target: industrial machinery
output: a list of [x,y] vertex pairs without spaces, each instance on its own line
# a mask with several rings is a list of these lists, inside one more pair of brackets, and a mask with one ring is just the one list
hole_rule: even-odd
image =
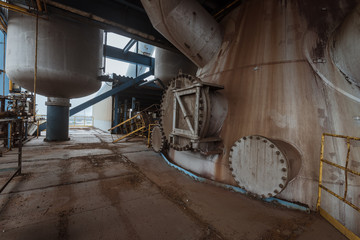
[[[324,159],[331,160],[346,172],[334,169],[330,165],[319,172],[321,134],[327,132],[350,136],[360,136],[358,117],[360,100],[359,77],[359,33],[358,29],[360,5],[353,1],[268,1],[262,0],[244,1],[218,22],[197,1],[181,0],[142,0],[143,5],[154,27],[199,68],[195,76],[177,75],[163,95],[161,125],[154,135],[157,151],[162,150],[171,161],[188,170],[213,180],[241,187],[251,195],[261,198],[275,197],[305,204],[315,211],[318,197],[318,186],[326,184],[326,189],[337,194],[321,196],[322,207],[332,216],[356,234],[360,235],[360,201],[359,152],[356,145],[344,140],[326,139],[326,145],[330,147]],[[346,143],[353,148],[346,159]],[[219,94],[218,99],[212,99],[211,94]],[[319,185],[319,175],[323,181]],[[350,170],[353,175],[348,177]]]
[[0,139],[2,142],[1,152],[0,157],[7,152],[14,148],[18,148],[18,159],[16,167],[12,167],[5,169],[0,170],[3,173],[11,172],[11,174],[3,184],[0,189],[0,192],[2,192],[15,175],[21,174],[22,164],[22,147],[23,141],[27,140],[28,136],[27,132],[29,124],[34,124],[33,119],[33,95],[26,92],[21,92],[17,93],[12,93],[7,96],[0,96]]
[[[360,8],[358,1],[346,0],[313,1],[307,0],[270,0],[230,1],[218,11],[210,12],[200,3],[212,1],[177,0],[141,0],[143,8],[136,1],[132,3],[125,1],[127,7],[123,18],[115,22],[117,14],[110,20],[98,9],[92,9],[97,15],[83,9],[79,11],[81,3],[77,1],[46,1],[56,9],[117,30],[139,40],[180,52],[199,68],[197,70],[184,59],[160,50],[155,75],[168,85],[163,95],[161,124],[153,129],[153,150],[165,152],[173,163],[209,179],[243,188],[248,194],[261,198],[275,197],[304,204],[315,210],[321,203],[326,212],[355,234],[360,235],[360,177],[360,152],[354,138],[346,136],[359,136],[360,74],[359,70],[360,56],[359,34]],[[68,106],[67,98],[85,95],[96,90],[98,83],[94,83],[99,68],[98,45],[101,45],[100,31],[60,17],[49,17],[49,21],[31,18],[16,14],[9,16],[9,39],[7,72],[14,81],[25,85],[29,81],[27,88],[33,91],[33,61],[38,51],[39,57],[39,91],[55,99],[49,99],[49,107],[56,106],[54,116],[65,119]],[[86,6],[104,7],[101,1],[89,1]],[[153,26],[162,34],[153,32],[144,13],[144,8]],[[134,20],[126,26],[120,21],[128,17]],[[36,50],[36,38],[43,42],[39,45],[48,47]],[[130,86],[127,82],[117,87],[114,91]],[[140,16],[141,24],[136,25],[134,16]],[[321,196],[320,187],[327,192]],[[141,82],[135,78],[133,82]]]
[[55,141],[68,140],[69,99],[88,95],[98,90],[101,84],[97,79],[102,65],[102,39],[103,35],[100,29],[53,14],[47,16],[47,18],[30,16],[20,13],[10,11],[8,18],[7,41],[8,43],[6,51],[7,60],[6,63],[6,72],[11,80],[30,91],[49,97],[47,103],[47,126],[46,139],[49,141]]

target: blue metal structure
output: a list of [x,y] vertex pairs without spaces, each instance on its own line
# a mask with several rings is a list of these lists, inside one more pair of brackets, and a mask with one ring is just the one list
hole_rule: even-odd
[[[81,111],[103,100],[120,92],[125,90],[130,87],[138,84],[144,81],[145,78],[154,74],[154,69],[152,68],[147,72],[137,77],[138,78],[131,79],[112,89],[104,93],[89,100],[88,101],[73,108],[69,110],[69,116],[72,116]],[[39,130],[42,131],[46,129],[46,123],[44,123],[40,125]]]
[[[6,39],[6,33],[5,33],[1,31],[0,34],[0,67],[1,71],[0,76],[0,95],[4,95],[5,96],[9,94],[9,80],[6,74],[5,73],[5,57]],[[5,74],[5,78],[4,80],[4,76]],[[3,82],[5,79],[5,83]]]
[[104,52],[106,52],[106,57],[111,59],[118,60],[130,63],[133,63],[150,67],[150,68],[154,68],[155,60],[154,58],[141,54],[135,53],[129,51],[125,51],[125,48],[123,49],[118,48],[106,45],[104,45]]
[[54,106],[48,105],[47,108],[47,116],[46,129],[47,127],[46,136],[46,141],[65,141],[69,140],[68,134],[69,122],[69,107],[67,106]]
[[[114,106],[113,104],[114,109],[113,124],[113,126],[117,125],[117,124],[119,121],[119,109],[120,111],[119,105],[120,107],[119,100],[119,96],[117,93],[114,97]],[[111,132],[114,133],[115,133],[115,129]]]
[[126,45],[123,50],[123,54],[124,52],[125,54],[130,50],[133,45],[137,43],[138,42],[134,39],[131,39]]
[[151,70],[143,74],[136,78],[129,80],[121,85],[110,90],[80,105],[71,109],[70,110],[70,116],[71,116],[95,104],[107,98],[108,97],[112,96],[132,86],[136,85],[140,83],[146,78],[154,74],[154,69],[149,69]]

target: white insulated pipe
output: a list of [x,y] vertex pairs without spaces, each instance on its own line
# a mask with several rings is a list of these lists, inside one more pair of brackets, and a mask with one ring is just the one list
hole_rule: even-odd
[[178,49],[194,63],[199,67],[204,67],[215,55],[220,49],[222,41],[222,35],[220,26],[210,14],[195,0],[141,0],[142,3],[154,27]]

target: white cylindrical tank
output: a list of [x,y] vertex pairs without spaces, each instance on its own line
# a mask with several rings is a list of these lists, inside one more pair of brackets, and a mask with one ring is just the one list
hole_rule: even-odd
[[[101,84],[96,78],[101,67],[102,47],[102,31],[98,29],[54,15],[50,15],[49,20],[39,19],[38,30],[38,55],[36,92],[49,97],[72,98],[80,97],[88,95],[98,90]],[[30,91],[33,91],[34,81],[35,48],[36,30],[36,18],[12,12],[9,12],[8,33],[8,41],[6,53],[6,72],[11,80]]]

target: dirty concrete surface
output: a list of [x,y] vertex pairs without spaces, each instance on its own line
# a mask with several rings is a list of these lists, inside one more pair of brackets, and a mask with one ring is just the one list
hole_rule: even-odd
[[[208,184],[199,183],[168,165],[160,156],[146,147],[145,139],[139,138],[113,144],[111,135],[93,128],[70,130],[70,141],[53,143],[43,142],[43,136],[26,143],[23,149],[23,175],[15,177],[0,196],[0,239],[188,239],[335,239],[347,239],[318,215],[313,213],[309,214],[294,210],[286,209]],[[0,169],[16,166],[17,151],[13,150],[0,158]],[[4,183],[9,173],[0,173],[0,184]]]

